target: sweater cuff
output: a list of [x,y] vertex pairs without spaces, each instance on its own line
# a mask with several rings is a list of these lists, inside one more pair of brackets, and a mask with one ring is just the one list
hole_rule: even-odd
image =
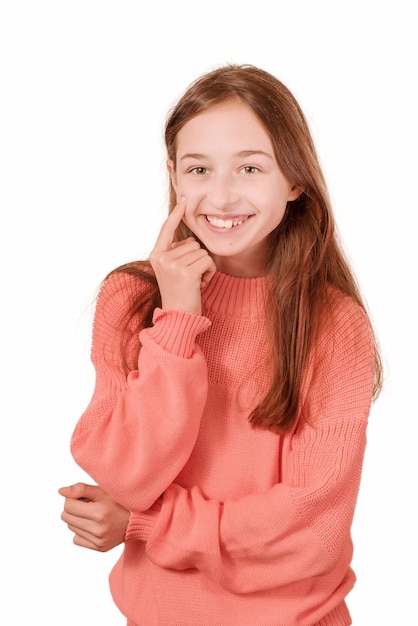
[[152,505],[148,511],[139,513],[133,511],[130,515],[125,535],[125,542],[134,541],[147,541],[152,531],[156,524],[160,514],[161,506],[161,498]]
[[191,358],[195,349],[195,341],[198,334],[206,330],[211,324],[210,320],[205,317],[184,311],[172,310],[164,310],[156,308],[153,315],[153,327],[145,329],[141,334],[145,332],[161,347],[169,352],[181,357],[187,358]]

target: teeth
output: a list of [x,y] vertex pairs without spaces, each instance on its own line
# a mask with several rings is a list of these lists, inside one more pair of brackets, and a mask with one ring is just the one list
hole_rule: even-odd
[[224,220],[220,218],[206,215],[206,218],[209,223],[214,226],[219,228],[223,228],[230,229],[235,226],[242,224],[244,220],[243,219],[235,220],[227,219],[229,220]]

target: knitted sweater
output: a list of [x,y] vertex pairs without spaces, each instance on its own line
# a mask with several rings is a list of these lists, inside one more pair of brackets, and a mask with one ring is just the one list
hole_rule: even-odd
[[269,376],[265,304],[268,278],[236,278],[217,272],[202,295],[202,315],[155,309],[152,327],[133,334],[129,349],[139,353],[137,368],[126,376],[120,354],[120,317],[134,293],[149,289],[143,280],[123,273],[113,274],[104,284],[98,297],[93,328],[92,359],[96,372],[96,385],[91,401],[72,434],[71,451],[77,463],[116,500],[131,512],[123,553],[110,574],[111,595],[129,623],[144,626],[346,626],[352,622],[344,599],[354,584],[350,530],[359,487],[372,389],[374,359],[372,338],[366,313],[349,298],[337,292],[332,323],[324,323],[307,365],[302,390],[300,418],[291,433],[283,435],[252,428],[247,418],[268,387]]

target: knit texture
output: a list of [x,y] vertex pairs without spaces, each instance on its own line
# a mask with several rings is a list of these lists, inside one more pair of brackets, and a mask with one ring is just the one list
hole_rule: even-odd
[[132,625],[151,626],[346,626],[352,622],[344,600],[354,584],[350,531],[359,487],[373,383],[373,341],[365,312],[345,295],[334,293],[335,306],[325,318],[304,375],[301,416],[292,432],[284,436],[252,428],[247,417],[268,388],[270,377],[265,315],[267,278],[236,278],[217,272],[202,295],[202,316],[176,311],[155,310],[152,327],[133,334],[129,349],[138,354],[138,367],[126,377],[120,352],[120,320],[134,294],[150,288],[138,278],[125,274],[112,274],[99,293],[93,330],[92,360],[97,374],[92,400],[74,430],[71,447],[75,460],[106,491],[131,512],[123,553],[110,575],[112,598]]

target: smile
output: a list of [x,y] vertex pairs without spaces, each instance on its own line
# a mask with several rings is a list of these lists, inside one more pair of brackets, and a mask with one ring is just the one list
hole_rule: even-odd
[[215,216],[206,215],[206,220],[213,226],[218,228],[229,229],[240,225],[251,216],[240,217],[227,219],[223,219]]

